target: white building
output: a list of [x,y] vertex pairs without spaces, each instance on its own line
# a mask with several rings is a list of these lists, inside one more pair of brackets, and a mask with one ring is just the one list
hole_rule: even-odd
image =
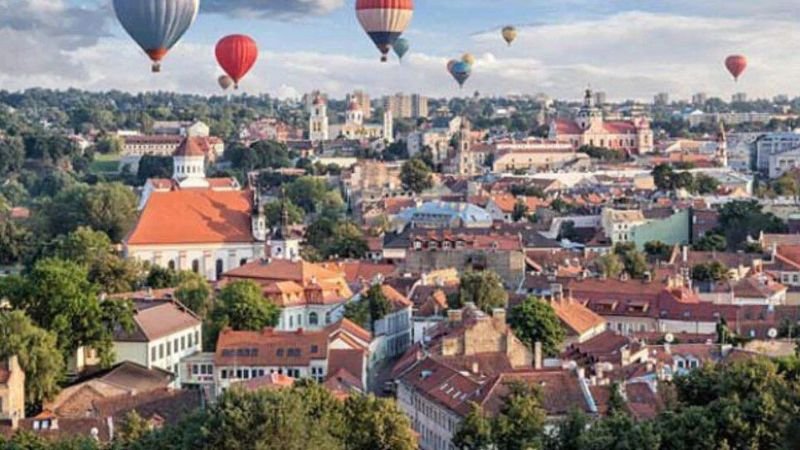
[[241,190],[235,180],[227,178],[209,179],[205,177],[204,158],[201,151],[189,138],[176,152],[173,178],[169,180],[149,180],[144,190],[140,206],[141,212],[136,225],[123,242],[125,256],[163,267],[178,270],[190,270],[202,274],[209,280],[217,280],[222,273],[263,256],[266,224],[256,198],[250,190]]
[[327,105],[325,99],[319,95],[315,97],[311,106],[311,113],[309,119],[309,140],[315,143],[329,140],[329,120],[327,114]]

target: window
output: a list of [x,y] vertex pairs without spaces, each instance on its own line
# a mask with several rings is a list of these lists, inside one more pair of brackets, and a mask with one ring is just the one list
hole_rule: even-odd
[[164,356],[164,345],[163,343],[159,345],[159,359],[162,359]]
[[171,351],[172,347],[170,343],[168,341],[166,344],[166,355],[169,356],[170,356],[172,352]]
[[192,367],[192,373],[193,375],[197,375],[199,371],[198,370],[198,366],[195,364],[193,364]]
[[295,317],[291,316],[289,318],[289,327],[292,328],[294,327],[294,318]]
[[216,262],[216,268],[215,274],[216,272],[216,278],[219,279],[224,271],[224,263],[222,259],[217,259]]
[[246,258],[242,258],[241,260],[240,258],[239,265],[241,266],[245,265],[247,263],[247,259]]
[[181,336],[180,340],[181,344],[180,347],[182,351],[186,349],[186,336]]
[[223,379],[227,379],[228,377],[228,371],[226,369],[222,369],[221,372],[221,378]]
[[175,338],[173,342],[173,352],[176,353],[179,351],[179,342],[178,338]]
[[316,312],[312,312],[310,313],[309,314],[309,321],[308,319],[309,325],[318,325],[318,315]]
[[170,260],[168,263],[168,268],[171,270],[175,270],[176,266],[176,264],[174,260]]
[[198,259],[194,259],[192,262],[192,271],[195,273],[199,273],[200,271],[200,263]]
[[198,345],[200,344],[199,337],[199,331],[195,331],[194,336],[194,341],[196,345]]
[[156,347],[152,347],[151,350],[151,362],[155,361],[156,359],[156,355],[157,349]]
[[193,343],[193,337],[191,333],[189,334],[188,335],[188,347],[192,347]]

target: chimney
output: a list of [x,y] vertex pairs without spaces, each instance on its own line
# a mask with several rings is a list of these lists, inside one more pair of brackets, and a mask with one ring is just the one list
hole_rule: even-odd
[[542,363],[542,343],[538,341],[534,343],[534,369],[538,370],[542,368],[543,364]]
[[505,309],[503,308],[494,308],[492,312],[492,315],[495,320],[501,324],[505,325],[507,320],[507,313]]
[[448,322],[455,324],[461,322],[463,317],[462,310],[458,309],[451,309],[447,311],[448,317]]

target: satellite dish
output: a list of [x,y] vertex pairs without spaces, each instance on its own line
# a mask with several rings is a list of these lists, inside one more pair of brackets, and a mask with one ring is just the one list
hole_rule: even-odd
[[777,337],[778,333],[777,329],[773,328],[770,328],[767,333],[768,337],[772,339],[774,339]]
[[667,333],[664,337],[664,339],[666,343],[670,343],[674,342],[674,335],[671,333]]

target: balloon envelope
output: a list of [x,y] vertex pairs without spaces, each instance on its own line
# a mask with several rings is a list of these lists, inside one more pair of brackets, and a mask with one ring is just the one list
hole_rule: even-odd
[[504,39],[508,44],[509,46],[516,39],[517,35],[517,31],[515,27],[511,26],[507,26],[502,29],[502,35]]
[[471,66],[474,65],[475,61],[475,57],[471,54],[470,53],[466,53],[463,55],[461,60]]
[[407,39],[401,37],[396,40],[393,46],[393,50],[401,61],[410,48],[410,45]]
[[258,50],[256,42],[250,37],[243,35],[231,35],[223,38],[219,41],[216,47],[215,52],[218,62],[223,69],[234,82],[234,87],[238,88],[238,82],[248,73],[255,63],[258,56]]
[[156,72],[160,71],[160,62],[167,53],[181,38],[196,18],[199,6],[199,0],[114,0],[113,4],[116,15],[125,30],[148,55],[153,63],[152,70]]
[[381,61],[387,61],[387,55],[390,49],[409,24],[413,16],[414,6],[413,0],[357,0],[355,6],[357,17],[362,26],[382,54]]
[[218,83],[223,90],[227,90],[229,88],[234,84],[234,81],[227,75],[221,75],[218,79]]
[[458,82],[459,86],[463,86],[463,85],[467,80],[470,77],[472,69],[470,65],[463,61],[458,61],[450,67],[450,72],[454,79]]
[[448,72],[452,73],[453,66],[460,61],[453,59],[451,60],[449,60],[447,64],[447,68]]
[[745,56],[741,55],[732,55],[727,57],[725,61],[725,65],[728,70],[736,81],[740,77],[747,67],[747,60]]

